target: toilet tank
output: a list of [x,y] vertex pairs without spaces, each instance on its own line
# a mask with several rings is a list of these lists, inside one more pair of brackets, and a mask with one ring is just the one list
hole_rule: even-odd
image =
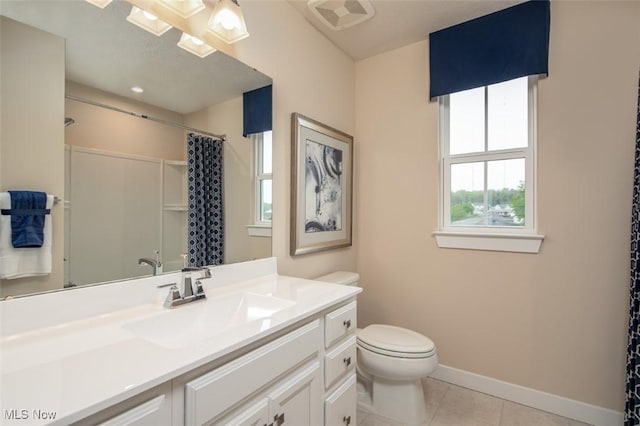
[[341,271],[337,271],[332,273],[315,278],[315,280],[327,282],[344,285],[357,286],[360,278],[359,274],[355,272]]

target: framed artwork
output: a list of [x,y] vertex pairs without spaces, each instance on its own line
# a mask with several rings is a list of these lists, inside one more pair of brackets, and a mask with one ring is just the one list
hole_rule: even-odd
[[353,137],[302,115],[294,112],[292,118],[291,236],[290,250],[292,255],[298,255],[348,246],[352,246],[352,197]]

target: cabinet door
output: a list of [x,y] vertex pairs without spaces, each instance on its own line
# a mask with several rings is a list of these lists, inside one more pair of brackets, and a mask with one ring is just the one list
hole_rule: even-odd
[[314,361],[291,375],[279,384],[268,393],[270,404],[270,418],[274,426],[288,425],[292,426],[309,425],[322,425],[322,407],[321,403],[322,393],[322,383],[318,361]]
[[269,402],[268,398],[264,397],[255,402],[250,403],[236,411],[232,414],[208,424],[214,425],[253,426],[264,426],[270,424],[269,417]]

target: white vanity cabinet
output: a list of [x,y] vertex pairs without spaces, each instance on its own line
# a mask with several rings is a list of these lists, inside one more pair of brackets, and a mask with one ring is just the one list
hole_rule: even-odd
[[328,426],[345,426],[356,425],[357,395],[355,365],[356,367],[356,302],[354,301],[330,312],[325,315],[325,332],[324,381],[326,391],[324,405],[324,424]]
[[[154,277],[102,286],[82,288],[72,292],[56,292],[37,298],[20,298],[3,305],[3,318],[13,319],[2,327],[0,339],[10,339],[12,345],[2,345],[3,364],[0,373],[3,388],[12,390],[0,394],[0,404],[9,415],[24,407],[44,408],[55,415],[56,419],[30,419],[32,425],[179,426],[189,425],[320,426],[355,425],[357,391],[355,378],[356,300],[358,288],[278,275],[275,258],[217,267],[216,281],[207,281],[207,300],[195,305],[166,310],[159,304],[159,296],[166,297],[165,282],[180,279],[179,274]],[[59,306],[62,298],[65,306],[86,306],[85,301],[105,301],[89,313],[51,309],[47,315],[57,315],[52,325],[36,316],[22,314]],[[125,304],[116,297],[124,292],[130,296]],[[51,369],[42,369],[47,365],[56,365]]]
[[[185,408],[184,419],[187,426],[210,424],[232,424],[269,425],[278,426],[283,423],[294,425],[322,425],[321,401],[322,391],[322,380],[318,358],[322,345],[321,320],[316,319],[218,368],[187,382],[184,391]],[[269,421],[261,423],[264,417]]]

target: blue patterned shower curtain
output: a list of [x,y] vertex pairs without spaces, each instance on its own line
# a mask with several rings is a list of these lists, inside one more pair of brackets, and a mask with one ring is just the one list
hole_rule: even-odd
[[190,267],[199,267],[209,265],[218,265],[224,263],[224,213],[223,190],[223,142],[205,136],[189,133],[188,138],[187,154],[188,170],[188,259]]
[[640,82],[639,80],[637,126],[636,137],[635,164],[632,215],[631,240],[631,264],[630,301],[627,358],[626,375],[625,414],[624,425],[640,425]]

